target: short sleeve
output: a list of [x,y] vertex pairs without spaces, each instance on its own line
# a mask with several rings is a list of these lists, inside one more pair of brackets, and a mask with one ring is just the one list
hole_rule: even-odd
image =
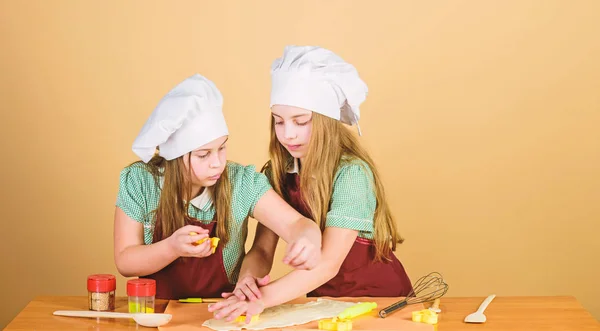
[[143,167],[129,166],[121,171],[119,189],[117,197],[116,206],[120,208],[131,218],[139,222],[144,222],[146,216],[148,212],[147,209],[146,193],[144,187],[147,180],[146,176],[151,176]]
[[232,178],[233,191],[235,195],[236,200],[240,201],[248,212],[248,215],[252,216],[256,205],[265,193],[272,188],[266,176],[262,173],[257,172],[255,166],[253,165],[244,166],[236,164],[231,164],[231,167],[237,168],[232,172],[235,178]]
[[269,182],[270,184],[272,180],[272,168],[270,160],[263,168],[264,169],[260,172],[264,174]]
[[326,227],[335,227],[351,229],[369,233],[374,233],[373,222],[376,206],[376,199],[373,184],[372,174],[367,165],[353,163],[341,165],[334,180],[330,209],[327,214],[326,223]]

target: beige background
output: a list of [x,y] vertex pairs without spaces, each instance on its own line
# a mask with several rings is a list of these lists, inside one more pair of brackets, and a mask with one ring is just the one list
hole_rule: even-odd
[[[357,67],[370,88],[361,123],[364,141],[381,169],[393,210],[406,241],[397,252],[413,280],[430,271],[441,271],[451,286],[448,295],[574,295],[599,319],[600,231],[600,130],[600,0],[494,1],[176,1],[0,1],[0,84],[2,176],[2,227],[0,245],[2,269],[0,327],[4,326],[36,295],[86,295],[85,278],[90,273],[116,273],[112,252],[112,219],[120,169],[136,158],[129,147],[161,96],[182,79],[197,71],[213,80],[224,94],[226,115],[231,132],[228,158],[244,163],[262,164],[267,156],[268,126],[269,66],[287,44],[318,44],[332,49]],[[287,270],[278,262],[272,274],[279,277]],[[118,295],[124,295],[125,278],[119,276]]]

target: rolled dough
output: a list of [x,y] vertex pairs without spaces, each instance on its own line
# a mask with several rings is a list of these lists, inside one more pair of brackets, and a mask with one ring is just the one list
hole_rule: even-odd
[[202,325],[217,331],[234,330],[240,330],[244,329],[251,330],[260,330],[268,328],[278,328],[304,324],[313,321],[328,318],[333,318],[342,312],[347,308],[356,304],[356,302],[345,302],[318,298],[320,299],[303,304],[284,304],[266,309],[261,313],[258,321],[247,324],[232,322],[226,322],[222,320],[211,319],[204,322]]

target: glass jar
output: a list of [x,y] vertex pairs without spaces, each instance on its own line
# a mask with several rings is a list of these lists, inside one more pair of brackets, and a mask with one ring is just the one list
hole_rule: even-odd
[[111,311],[115,309],[115,302],[116,280],[115,276],[110,274],[97,274],[88,276],[87,282],[88,298],[88,304],[89,310],[100,311]]
[[129,313],[154,313],[155,306],[156,284],[155,280],[151,279],[145,279],[142,278],[138,279],[132,279],[127,281],[127,287],[128,303]]

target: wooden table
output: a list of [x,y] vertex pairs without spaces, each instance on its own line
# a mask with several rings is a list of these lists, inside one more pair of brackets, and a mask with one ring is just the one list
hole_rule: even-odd
[[[545,331],[594,330],[600,331],[600,323],[578,303],[574,297],[496,297],[485,312],[488,319],[485,324],[465,324],[463,320],[465,316],[477,309],[483,298],[442,298],[440,307],[443,311],[436,329],[440,331],[451,330],[484,330],[488,331],[505,330],[541,330]],[[56,310],[87,310],[87,297],[47,297],[35,297],[11,322],[4,330],[123,330],[128,329],[153,330],[149,328],[137,327],[134,321],[115,319],[97,319],[75,318],[53,316],[52,312]],[[125,312],[127,308],[126,298],[118,297],[116,303],[116,311]],[[164,312],[168,302],[163,300],[157,300],[156,312]]]

